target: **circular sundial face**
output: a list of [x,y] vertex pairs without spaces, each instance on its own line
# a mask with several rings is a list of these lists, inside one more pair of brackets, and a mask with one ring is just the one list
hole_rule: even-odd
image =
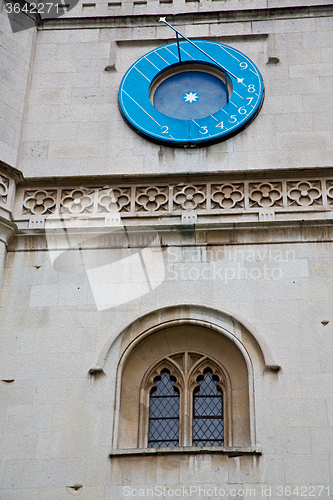
[[172,146],[201,146],[224,140],[239,132],[251,122],[261,109],[264,95],[264,88],[262,78],[258,69],[248,57],[234,48],[214,42],[204,41],[195,41],[195,45],[215,60],[214,62],[189,42],[185,41],[179,43],[181,62],[179,59],[177,42],[155,49],[139,59],[131,66],[123,78],[119,90],[119,103],[122,114],[127,123],[140,134],[153,141]]
[[227,102],[227,88],[224,82],[224,76],[223,72],[219,71],[214,74],[210,66],[201,64],[184,63],[181,67],[176,67],[162,74],[162,78],[157,78],[151,87],[150,94],[153,105],[156,109],[165,115],[175,119],[190,120],[201,118],[216,112],[223,107]]

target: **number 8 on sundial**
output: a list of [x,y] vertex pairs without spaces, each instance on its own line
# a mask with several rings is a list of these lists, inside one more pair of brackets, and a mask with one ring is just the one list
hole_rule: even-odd
[[[177,41],[157,48],[144,55],[131,66],[122,79],[119,90],[119,102],[121,112],[126,122],[138,133],[155,142],[173,147],[178,146],[191,147],[207,145],[224,140],[241,131],[257,116],[263,103],[264,89],[262,77],[256,65],[244,54],[232,47],[211,41],[190,41],[168,23],[164,18],[160,19],[176,32]],[[186,40],[179,42],[178,35]]]

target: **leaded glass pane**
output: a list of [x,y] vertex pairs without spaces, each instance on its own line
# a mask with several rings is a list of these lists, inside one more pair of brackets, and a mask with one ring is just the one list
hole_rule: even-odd
[[167,370],[163,370],[160,377],[154,381],[156,386],[151,390],[150,398],[149,415],[148,447],[166,447],[179,445],[179,393],[174,386],[174,382],[171,379],[170,374]]
[[193,395],[193,446],[222,446],[224,442],[223,404],[223,392],[217,387],[217,383],[210,372],[206,372],[200,383],[199,387],[195,391]]

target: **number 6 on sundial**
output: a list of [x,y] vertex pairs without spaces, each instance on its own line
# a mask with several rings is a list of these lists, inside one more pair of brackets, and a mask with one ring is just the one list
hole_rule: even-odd
[[[164,17],[160,19],[176,32],[177,41],[157,48],[144,55],[131,66],[122,79],[119,90],[119,102],[121,112],[126,122],[138,133],[155,142],[173,147],[178,146],[191,147],[207,145],[224,140],[241,131],[257,116],[263,103],[264,89],[262,77],[256,65],[244,54],[232,47],[211,41],[190,41],[167,22]],[[179,42],[178,35],[182,36],[186,40]]]

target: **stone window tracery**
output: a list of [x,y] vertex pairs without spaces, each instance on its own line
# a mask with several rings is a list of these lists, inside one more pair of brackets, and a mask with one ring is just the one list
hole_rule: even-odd
[[219,362],[208,356],[198,352],[183,351],[175,353],[157,361],[146,373],[141,384],[141,408],[139,438],[139,448],[186,446],[228,446],[231,429],[230,406],[230,384],[228,374]]

